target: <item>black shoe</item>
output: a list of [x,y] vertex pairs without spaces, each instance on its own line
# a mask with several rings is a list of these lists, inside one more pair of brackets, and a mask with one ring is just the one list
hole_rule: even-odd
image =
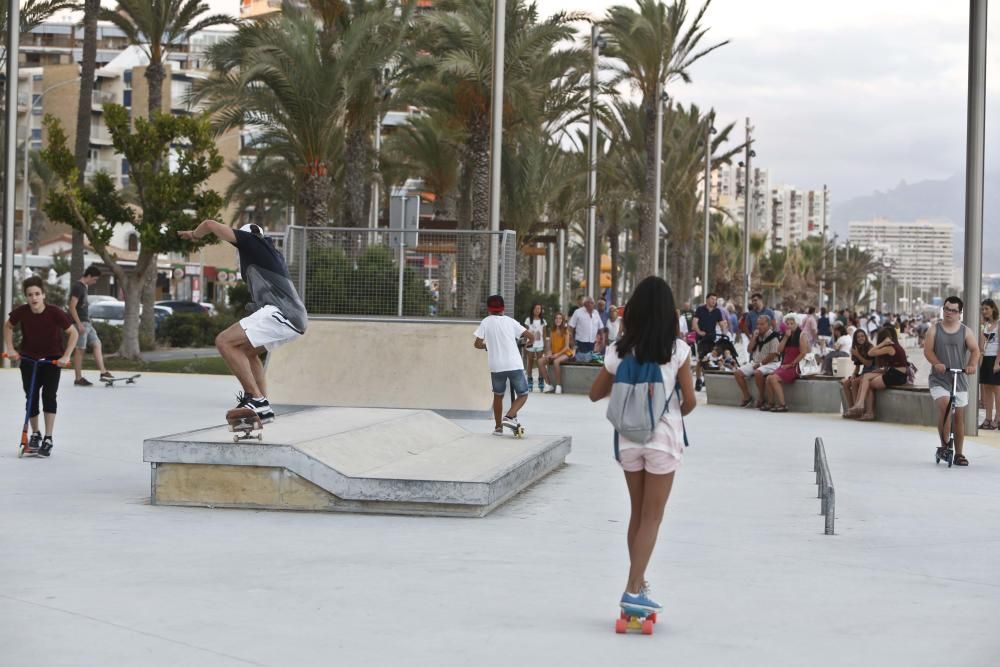
[[256,413],[262,424],[273,422],[275,418],[275,414],[271,408],[269,402],[266,398],[255,399],[243,392],[238,395],[238,401],[237,408],[248,408],[252,410]]
[[82,377],[74,381],[74,386],[92,386],[92,383],[84,377]]
[[38,452],[41,456],[46,457],[50,456],[51,451],[53,447],[53,441],[52,437],[47,435],[43,438],[40,446]]
[[702,390],[704,386],[704,382],[701,380],[696,380],[695,390],[697,391],[701,391]]
[[39,453],[42,441],[41,433],[35,432],[30,437],[26,446],[24,452],[28,454],[34,454]]

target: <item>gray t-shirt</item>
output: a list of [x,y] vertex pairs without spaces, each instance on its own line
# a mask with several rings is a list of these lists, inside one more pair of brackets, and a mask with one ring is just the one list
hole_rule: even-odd
[[89,322],[88,291],[88,286],[77,280],[72,286],[70,292],[70,298],[75,297],[77,298],[76,312],[81,322]]
[[[964,323],[955,333],[947,333],[940,322],[936,324],[934,335],[934,353],[940,361],[947,368],[965,368],[967,361],[967,348],[965,339],[968,328]],[[933,369],[929,375],[928,385],[932,387],[936,386],[950,391],[952,387],[952,374],[947,372],[943,374],[934,373]],[[959,374],[956,392],[968,392],[968,380],[966,374]]]

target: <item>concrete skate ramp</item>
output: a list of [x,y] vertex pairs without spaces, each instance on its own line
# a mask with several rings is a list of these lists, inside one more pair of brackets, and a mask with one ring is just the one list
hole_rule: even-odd
[[235,444],[227,425],[145,440],[143,449],[144,459],[152,465],[151,497],[153,504],[198,506],[456,516],[482,516],[561,465],[570,450],[570,438],[561,436],[495,437],[487,433],[474,434],[431,411],[347,408],[310,408],[280,416],[276,422],[265,426],[263,442],[245,441]]
[[490,410],[491,394],[486,353],[473,347],[475,324],[467,322],[384,320],[311,320],[304,336],[291,344],[280,347],[269,355],[267,371],[269,400],[275,404],[300,405],[404,408],[479,412]]

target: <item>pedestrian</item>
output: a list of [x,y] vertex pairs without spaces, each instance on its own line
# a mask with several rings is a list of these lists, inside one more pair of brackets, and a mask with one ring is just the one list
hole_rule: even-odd
[[969,400],[967,375],[976,372],[980,356],[978,342],[972,330],[961,321],[964,304],[958,296],[950,296],[945,299],[943,309],[943,319],[927,332],[924,349],[925,357],[932,365],[928,383],[931,397],[936,406],[940,441],[939,455],[947,445],[951,415],[948,410],[954,380],[948,369],[964,369],[964,374],[957,375],[957,387],[955,391],[955,418],[954,431],[955,439],[954,466],[969,466],[968,458],[964,456],[964,413]]
[[622,359],[632,354],[639,363],[655,363],[659,365],[668,402],[651,435],[646,442],[631,442],[616,435],[616,457],[623,469],[631,506],[627,537],[630,566],[620,605],[625,609],[639,609],[650,613],[662,611],[662,606],[650,597],[650,590],[645,578],[675,474],[683,459],[685,435],[682,416],[690,413],[697,406],[689,362],[690,348],[678,335],[678,322],[673,294],[666,282],[651,275],[637,285],[624,312],[624,334],[616,344],[609,347],[604,364],[590,390],[590,400],[597,401],[609,395]]
[[[717,307],[718,298],[716,294],[709,293],[704,304],[698,307],[692,320],[693,328],[696,334],[696,341],[697,359],[702,359],[706,355],[710,353],[716,339],[716,332],[723,315]],[[697,380],[695,386],[695,391],[700,391],[704,386],[701,364],[697,362],[696,367]]]
[[525,320],[524,324],[532,336],[531,343],[525,348],[527,383],[529,393],[534,391],[533,366],[537,366],[539,372],[538,391],[544,394],[545,386],[549,381],[546,366],[541,362],[544,357],[547,323],[543,315],[543,305],[535,302],[532,307],[529,315]]
[[600,331],[603,327],[603,323],[595,307],[594,300],[587,295],[583,301],[582,307],[575,310],[569,320],[570,340],[570,346],[576,350],[575,357],[577,362],[587,363],[591,362]]
[[1000,313],[995,302],[991,299],[986,299],[981,303],[982,331],[980,338],[980,351],[983,356],[979,372],[979,378],[982,400],[985,410],[985,418],[980,428],[986,430],[994,430],[1000,427],[1000,358],[998,358],[998,328],[1000,328]]
[[[11,311],[4,325],[4,348],[8,357],[14,361],[20,360],[19,367],[26,400],[26,412],[29,416],[32,432],[25,452],[49,457],[53,446],[53,437],[57,407],[57,397],[61,368],[68,366],[79,335],[78,329],[62,309],[45,303],[45,285],[40,277],[32,276],[22,282],[22,289],[27,302]],[[45,436],[40,433],[38,420],[39,410],[39,393],[44,417]],[[21,332],[20,351],[14,349],[13,332],[18,325]],[[34,372],[34,389],[32,392],[32,376]]]
[[[475,332],[474,347],[487,351],[493,394],[493,409],[495,424],[493,435],[502,437],[504,426],[516,431],[521,427],[516,416],[527,400],[529,390],[521,357],[516,340],[521,339],[528,345],[532,343],[532,333],[514,319],[504,315],[505,303],[501,295],[493,295],[487,298],[487,317],[482,320]],[[504,398],[507,392],[508,383],[515,396],[507,413],[501,418]]]
[[236,410],[251,409],[263,424],[274,421],[275,416],[267,397],[265,370],[259,355],[303,336],[307,323],[305,308],[291,280],[284,258],[258,224],[245,224],[237,230],[213,220],[205,220],[192,231],[179,231],[178,236],[185,240],[198,240],[210,234],[235,246],[238,252],[242,277],[247,282],[252,300],[248,308],[251,313],[219,334],[215,340],[216,347],[242,387],[236,407],[227,414],[227,421]]
[[88,303],[89,287],[93,285],[100,279],[101,271],[97,266],[91,265],[85,269],[83,276],[70,287],[70,298],[67,309],[68,313],[79,333],[73,358],[75,377],[74,386],[92,386],[91,382],[82,375],[82,366],[85,350],[90,346],[102,380],[113,376],[106,369],[103,358],[101,341],[94,327],[89,318],[89,308]]

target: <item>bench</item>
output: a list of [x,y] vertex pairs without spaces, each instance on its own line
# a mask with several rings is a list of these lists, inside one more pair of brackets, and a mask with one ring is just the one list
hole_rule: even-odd
[[[561,366],[561,376],[563,393],[572,394],[588,394],[593,383],[603,365],[574,362],[563,362]],[[555,381],[554,367],[550,365],[548,370],[551,381]]]
[[[876,421],[932,426],[936,426],[936,414],[933,410],[928,388],[909,385],[877,391],[876,406]],[[796,382],[784,387],[786,404],[791,412],[840,414],[845,406],[839,377],[814,375],[799,378]],[[712,405],[739,406],[742,397],[732,373],[716,371],[704,371],[707,402]],[[751,395],[756,401],[756,387],[751,378],[748,382]]]

